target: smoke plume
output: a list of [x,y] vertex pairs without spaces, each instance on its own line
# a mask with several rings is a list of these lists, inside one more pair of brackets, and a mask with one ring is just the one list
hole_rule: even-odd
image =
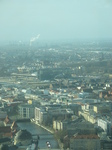
[[30,46],[31,46],[33,42],[39,39],[40,35],[39,33],[36,37],[32,37],[30,40]]

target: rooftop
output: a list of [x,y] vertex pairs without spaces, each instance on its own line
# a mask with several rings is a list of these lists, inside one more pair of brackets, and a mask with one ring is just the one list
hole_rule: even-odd
[[75,139],[99,139],[98,135],[75,135],[77,136],[73,137]]

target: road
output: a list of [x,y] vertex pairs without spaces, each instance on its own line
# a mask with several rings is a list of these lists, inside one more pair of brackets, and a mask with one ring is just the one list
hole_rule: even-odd
[[55,136],[44,129],[39,126],[38,126],[35,124],[31,122],[27,122],[25,123],[18,123],[18,125],[21,129],[25,129],[29,131],[32,135],[37,135],[35,134],[39,135],[40,138],[38,147],[42,150],[43,149],[48,149],[46,142],[49,141],[51,145],[51,148],[50,149],[56,150],[54,149],[59,150],[59,148],[58,143],[54,137]]

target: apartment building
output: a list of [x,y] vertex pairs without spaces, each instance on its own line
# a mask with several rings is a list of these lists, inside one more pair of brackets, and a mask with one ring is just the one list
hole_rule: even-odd
[[23,118],[29,119],[34,118],[34,106],[33,106],[29,104],[21,104],[23,105],[19,105],[18,108],[18,112],[20,117]]

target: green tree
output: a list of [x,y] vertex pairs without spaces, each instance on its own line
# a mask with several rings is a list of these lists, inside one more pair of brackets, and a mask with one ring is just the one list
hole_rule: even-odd
[[0,150],[8,150],[9,149],[8,145],[6,145],[2,144],[1,146],[0,144]]
[[67,131],[64,131],[60,130],[62,131],[57,131],[55,135],[55,137],[61,141],[63,143],[64,142],[64,138],[67,134]]

